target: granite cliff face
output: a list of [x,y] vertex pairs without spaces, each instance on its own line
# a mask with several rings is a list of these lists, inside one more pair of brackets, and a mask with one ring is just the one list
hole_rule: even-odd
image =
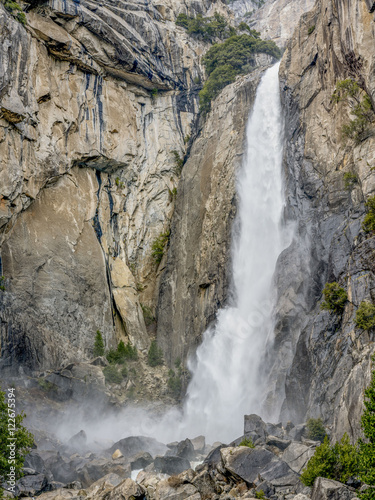
[[213,2],[171,2],[150,4],[142,2],[62,2],[52,1],[33,6],[27,14],[28,25],[24,28],[0,5],[1,43],[0,117],[1,183],[1,272],[5,277],[5,292],[1,294],[1,365],[13,369],[20,364],[29,369],[43,369],[90,355],[96,330],[102,330],[108,347],[121,337],[126,337],[140,349],[147,349],[149,342],[140,302],[153,308],[156,282],[156,270],[151,254],[152,241],[169,225],[174,203],[172,192],[179,182],[172,150],[177,150],[182,157],[185,150],[184,138],[189,135],[198,111],[196,78],[203,77],[199,59],[206,46],[188,36],[182,28],[176,28],[174,20],[178,12],[207,12]]
[[[360,0],[348,1],[318,0],[313,10],[304,16],[287,47],[280,70],[281,86],[286,116],[285,149],[285,170],[287,201],[286,219],[295,223],[295,237],[292,245],[280,258],[276,279],[279,295],[275,343],[276,359],[271,378],[273,387],[266,402],[271,413],[280,401],[285,381],[285,397],[281,410],[282,418],[300,422],[307,416],[322,416],[326,422],[333,424],[333,437],[341,437],[345,431],[357,439],[360,428],[359,421],[362,410],[363,391],[370,378],[370,356],[373,351],[373,332],[355,328],[354,317],[360,302],[374,299],[374,237],[364,232],[361,225],[365,211],[364,202],[375,192],[375,175],[373,169],[375,157],[375,139],[372,131],[358,143],[342,139],[341,128],[350,118],[348,105],[344,103],[335,104],[331,98],[337,82],[347,78],[357,81],[375,104],[374,18],[371,2]],[[324,284],[335,280],[347,289],[348,299],[342,318],[320,309]],[[357,182],[345,187],[345,172],[357,175]]]

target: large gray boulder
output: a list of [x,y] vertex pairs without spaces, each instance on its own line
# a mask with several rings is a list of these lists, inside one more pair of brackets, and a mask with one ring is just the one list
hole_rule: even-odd
[[157,456],[154,461],[154,468],[156,472],[165,473],[165,474],[174,475],[179,474],[184,471],[190,468],[190,463],[187,459],[175,456],[165,456],[163,457]]
[[267,426],[265,422],[259,416],[255,414],[249,415],[244,415],[244,434],[253,438],[253,440],[260,439],[263,441],[265,440],[267,433]]
[[222,448],[221,455],[224,467],[233,475],[242,479],[249,484],[253,484],[259,478],[267,481],[276,486],[295,485],[298,481],[298,476],[291,470],[289,466],[275,455],[269,451],[264,449],[258,448],[239,447],[237,448]]
[[356,497],[356,493],[350,489],[340,482],[329,479],[319,477],[315,480],[311,496],[312,500],[351,500]]
[[296,473],[301,474],[303,470],[306,466],[310,458],[314,455],[315,449],[306,445],[302,443],[292,442],[285,450],[282,456],[282,460],[287,463],[290,468]]
[[165,445],[157,441],[156,439],[142,436],[132,436],[120,440],[113,444],[113,446],[107,451],[112,455],[118,448],[126,459],[134,456],[141,452],[146,452],[150,453],[153,457],[164,454],[168,449]]

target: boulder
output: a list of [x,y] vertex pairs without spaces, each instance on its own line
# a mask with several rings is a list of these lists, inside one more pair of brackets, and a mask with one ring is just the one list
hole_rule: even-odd
[[132,458],[130,462],[131,471],[132,470],[137,470],[146,468],[147,466],[153,462],[153,458],[152,457],[148,452],[143,452],[145,453],[139,453]]
[[271,435],[266,438],[266,444],[270,446],[273,446],[281,450],[285,450],[291,443],[291,441],[289,440],[282,439],[273,435]]
[[68,440],[68,446],[82,453],[82,449],[86,449],[87,437],[87,436],[84,430],[81,430],[73,436]]
[[160,455],[164,454],[168,449],[165,445],[157,441],[156,439],[142,436],[132,436],[120,440],[113,444],[113,446],[107,451],[112,455],[118,448],[125,458],[129,458],[141,452],[148,452],[153,456]]
[[300,441],[304,435],[306,430],[306,424],[300,424],[290,429],[288,433],[288,437],[294,441]]
[[190,461],[195,459],[196,455],[193,444],[189,439],[185,439],[185,440],[180,442],[177,447],[176,450],[176,456],[183,458],[185,458]]
[[117,449],[112,455],[112,459],[115,460],[119,459],[120,458],[124,458],[123,455],[119,449]]
[[218,446],[211,451],[210,452],[205,459],[203,463],[208,465],[210,467],[214,467],[219,463],[221,462],[221,449],[226,448],[226,445],[222,444],[218,444],[220,445]]
[[206,444],[205,442],[205,438],[203,435],[199,436],[198,436],[190,441],[192,442],[195,452],[200,453],[204,453]]
[[252,437],[253,441],[260,439],[264,441],[266,437],[266,429],[267,427],[265,422],[259,416],[255,414],[249,415],[244,415],[244,435]]
[[282,456],[282,460],[287,463],[290,468],[296,473],[301,474],[303,470],[307,464],[308,460],[314,455],[315,450],[312,448],[302,443],[292,442],[285,450]]
[[351,500],[356,497],[356,493],[340,482],[320,477],[315,480],[311,496],[312,500]]
[[271,435],[279,438],[283,438],[284,436],[284,431],[281,423],[278,424],[266,423],[266,433],[267,435]]
[[184,500],[188,498],[191,500],[202,500],[196,488],[191,484],[180,484],[176,482],[174,486],[171,485],[169,480],[162,480],[157,484],[155,494],[150,496],[150,500],[168,499],[169,500]]
[[145,490],[138,484],[131,479],[127,478],[110,491],[106,496],[106,500],[134,500],[144,498],[145,494]]
[[221,455],[224,466],[231,474],[244,480],[249,484],[253,484],[258,478],[268,481],[275,486],[293,485],[298,482],[298,476],[290,469],[288,465],[268,450],[257,448],[240,447],[238,448],[225,448],[221,449]]
[[190,468],[190,462],[186,459],[181,457],[173,456],[168,456],[160,457],[162,456],[157,456],[154,461],[154,470],[157,472],[173,475],[179,474],[184,471]]
[[196,487],[200,494],[202,498],[211,498],[216,492],[215,484],[208,471],[204,470],[195,476],[191,483]]
[[32,475],[28,475],[21,478],[16,482],[15,491],[15,496],[29,496],[33,497],[41,493],[46,489],[48,484],[48,480],[45,474],[34,474]]

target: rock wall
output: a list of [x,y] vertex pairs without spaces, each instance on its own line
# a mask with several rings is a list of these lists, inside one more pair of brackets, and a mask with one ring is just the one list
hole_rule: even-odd
[[173,22],[179,12],[203,12],[212,7],[212,1],[198,2],[104,2],[52,0],[34,5],[27,13],[28,24],[24,27],[0,5],[1,58],[0,83],[0,203],[1,273],[5,278],[5,291],[0,294],[1,366],[15,369],[20,364],[27,370],[51,368],[91,354],[96,330],[102,330],[108,348],[122,337],[127,338],[140,349],[147,349],[149,341],[140,303],[152,308],[155,304],[156,270],[151,254],[152,241],[169,226],[174,204],[172,193],[178,182],[173,150],[185,155],[185,137],[190,134],[198,111],[196,78],[203,76],[199,60],[206,46],[189,36]]
[[[375,192],[375,141],[373,131],[358,144],[351,140],[342,140],[341,128],[350,118],[348,105],[344,103],[335,104],[331,98],[337,81],[349,78],[357,81],[375,103],[374,15],[365,0],[318,0],[313,10],[304,16],[287,47],[280,70],[282,95],[285,109],[285,169],[287,200],[286,219],[295,223],[294,243],[280,258],[276,280],[279,292],[275,342],[275,360],[270,382],[271,390],[266,399],[266,406],[270,414],[275,414],[285,386],[285,397],[281,409],[281,418],[301,421],[308,417],[322,416],[326,423],[333,424],[333,436],[338,439],[345,431],[357,439],[364,389],[370,378],[370,356],[374,350],[374,332],[354,328],[355,313],[361,301],[374,299],[374,268],[373,259],[374,237],[362,231],[361,224],[365,212],[364,201]],[[347,289],[348,299],[342,318],[320,309],[324,284],[335,280]],[[347,171],[357,175],[358,181],[350,186],[345,186],[344,175]]]
[[[243,156],[245,132],[248,114],[254,99],[261,72],[258,70],[228,86],[215,101],[213,108],[192,148],[178,187],[179,192],[172,223],[170,245],[165,270],[161,281],[157,315],[158,323],[158,338],[168,356],[169,363],[179,358],[185,359],[189,352],[193,353],[201,340],[201,336],[210,322],[214,320],[217,310],[225,304],[228,298],[228,287],[230,278],[231,232],[236,209],[235,178]],[[272,59],[265,55],[262,68]]]

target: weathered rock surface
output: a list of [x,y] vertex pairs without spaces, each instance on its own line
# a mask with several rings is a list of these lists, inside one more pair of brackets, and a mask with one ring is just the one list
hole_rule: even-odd
[[[374,42],[373,17],[364,1],[358,0],[348,3],[324,0],[318,0],[313,10],[303,16],[285,52],[280,69],[282,97],[286,114],[285,153],[285,171],[287,198],[286,219],[294,223],[295,238],[291,246],[280,256],[276,279],[279,295],[275,341],[276,362],[270,381],[271,390],[266,404],[271,412],[279,404],[285,381],[285,397],[281,413],[282,420],[304,421],[307,415],[314,417],[322,416],[326,423],[334,423],[333,438],[340,438],[345,431],[356,440],[359,436],[363,391],[370,379],[370,356],[373,351],[373,333],[354,328],[355,312],[362,300],[372,300],[374,295],[373,256],[374,238],[361,230],[361,222],[365,212],[364,201],[375,192],[375,176],[371,169],[375,156],[375,140],[371,133],[357,144],[353,141],[342,141],[341,128],[350,118],[348,105],[344,103],[334,104],[331,99],[337,81],[349,78],[358,81],[373,101],[375,93],[374,64],[372,49]],[[323,288],[326,282],[337,281],[348,290],[348,300],[342,318],[320,310]],[[349,188],[345,188],[344,177],[345,172],[354,172],[359,181]]]
[[[140,349],[147,349],[149,342],[140,302],[153,307],[156,275],[150,247],[156,236],[168,227],[174,204],[170,194],[178,182],[172,150],[184,155],[184,138],[188,135],[197,112],[197,88],[192,79],[203,76],[199,59],[205,45],[188,36],[183,28],[176,28],[174,21],[178,12],[206,12],[211,2],[170,2],[146,5],[143,1],[100,4],[89,1],[80,2],[51,0],[42,8],[34,7],[27,13],[28,25],[24,28],[0,4],[0,29],[2,33],[0,147],[0,176],[1,273],[6,279],[6,291],[0,296],[2,367],[9,372],[21,365],[26,370],[57,368],[64,362],[84,359],[91,355],[95,332],[100,329],[109,348],[124,335]],[[160,89],[156,96],[151,95],[149,89]]]
[[230,266],[231,229],[235,211],[235,176],[243,155],[244,132],[248,113],[254,100],[256,88],[262,71],[257,70],[249,75],[238,79],[235,83],[225,88],[215,102],[202,130],[192,146],[189,157],[183,169],[172,224],[168,257],[161,280],[160,291],[157,314],[158,326],[157,335],[169,363],[178,358],[185,359],[189,352],[193,352],[201,340],[201,336],[206,326],[213,320],[218,309],[225,304],[227,297]]
[[354,491],[350,491],[345,485],[336,481],[319,477],[315,480],[311,496],[312,500],[348,500],[352,499],[356,497],[356,493]]

